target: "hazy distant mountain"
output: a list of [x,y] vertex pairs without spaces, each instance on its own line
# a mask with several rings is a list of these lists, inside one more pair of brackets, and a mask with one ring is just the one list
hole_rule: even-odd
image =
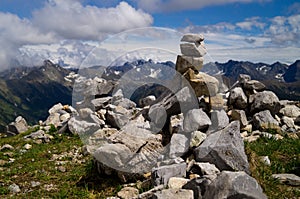
[[290,65],[284,64],[277,62],[273,64],[257,63],[231,60],[225,63],[210,63],[204,66],[203,71],[213,74],[218,72],[218,73],[223,75],[224,78],[232,84],[238,79],[239,74],[248,74],[254,79],[258,80],[264,83],[267,87],[267,89],[274,91],[278,96],[279,98],[284,99],[295,100],[300,101],[300,61],[298,60],[294,63]]
[[45,119],[48,115],[47,110],[54,104],[59,102],[69,104],[71,103],[72,88],[73,82],[65,77],[71,72],[63,68],[48,61],[45,61],[43,66],[37,67],[24,67],[11,69],[0,73],[0,125],[4,125],[14,120],[16,116],[21,115],[26,118],[30,122],[37,122],[36,119]]
[[[68,79],[68,75],[73,71],[66,69],[49,61],[45,61],[43,65],[39,67],[24,67],[14,68],[0,73],[0,127],[14,120],[16,116],[21,115],[27,119],[30,123],[37,122],[36,119],[45,119],[48,115],[47,110],[54,104],[60,102],[64,104],[71,104],[72,100],[72,95],[73,79]],[[266,85],[268,90],[273,90],[281,99],[300,100],[300,61],[297,61],[289,66],[278,62],[273,64],[257,63],[230,60],[225,63],[209,63],[204,66],[203,71],[213,75],[222,75],[226,84],[233,84],[238,78],[239,74],[248,74],[254,79],[261,81]],[[110,80],[121,80],[127,82],[124,88],[134,86],[135,82],[139,81],[146,84],[138,87],[132,96],[132,100],[138,99],[144,96],[162,93],[165,87],[158,84],[147,84],[149,82],[155,82],[157,79],[162,80],[170,78],[174,75],[175,68],[175,64],[171,62],[155,63],[151,60],[139,60],[132,62],[128,62],[122,65],[108,67],[96,66],[79,70],[81,75],[93,78],[97,75]],[[177,82],[170,82],[174,85]]]
[[284,76],[284,80],[287,82],[295,82],[300,81],[300,60],[297,60],[296,62],[289,66],[288,70],[285,72]]

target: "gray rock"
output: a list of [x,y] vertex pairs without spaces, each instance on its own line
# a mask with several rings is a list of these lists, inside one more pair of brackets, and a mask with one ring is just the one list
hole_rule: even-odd
[[164,190],[154,193],[153,197],[151,198],[156,199],[173,199],[177,198],[184,199],[194,199],[193,195],[193,191],[192,190],[182,189],[164,189]]
[[[146,173],[150,172],[163,152],[162,137],[160,134],[153,134],[149,131],[145,129],[140,128],[130,129],[130,131],[126,131],[123,129],[117,132],[106,138],[109,143],[117,143],[110,145],[105,144],[96,150],[95,154],[97,154],[97,161],[116,171],[118,173],[123,172],[127,173],[124,178],[120,180],[127,181],[133,179],[135,174],[139,175],[142,173]],[[116,158],[125,161],[121,162],[116,162]],[[115,150],[114,154],[110,154],[112,150]],[[118,142],[123,144],[121,146],[117,145]]]
[[175,70],[179,72],[179,73],[184,74],[189,68],[193,70],[197,71],[201,70],[203,66],[204,58],[202,57],[193,57],[182,55],[178,55],[177,58]]
[[286,116],[283,116],[282,118],[282,122],[289,128],[295,128],[294,120],[293,119]]
[[124,167],[128,161],[132,152],[131,153],[130,149],[123,144],[105,144],[105,145],[97,149],[94,154],[95,159],[105,165],[111,168],[122,171],[124,170]]
[[28,125],[26,121],[22,116],[18,116],[15,120],[15,121],[11,123],[8,126],[7,124],[7,129],[6,133],[10,135],[15,135],[26,132],[28,129]]
[[15,194],[21,192],[21,190],[19,186],[15,184],[13,184],[8,187],[9,191]]
[[226,112],[222,109],[220,110],[215,110],[211,112],[211,120],[212,124],[209,129],[209,131],[221,130],[222,129],[226,127],[229,123],[229,119]]
[[278,97],[271,91],[262,91],[264,92],[259,92],[250,96],[249,101],[249,102],[251,105],[251,111],[252,113],[256,113],[264,110],[268,110],[270,111],[272,115],[274,115],[278,113],[281,107]]
[[64,107],[63,106],[61,103],[57,103],[59,104],[56,104],[49,109],[48,111],[50,115],[56,113],[57,113],[62,110],[63,110]]
[[113,98],[111,104],[115,105],[116,106],[120,106],[126,109],[131,109],[136,107],[136,103],[126,98],[121,98],[123,99],[113,100]]
[[130,119],[128,114],[126,114],[116,113],[112,111],[107,111],[106,117],[107,123],[107,124],[111,125],[111,127],[119,129],[123,127],[128,123]]
[[282,109],[281,108],[279,112],[285,116],[293,118],[296,118],[300,116],[300,108],[295,105],[288,105],[284,106]]
[[199,168],[201,172],[202,175],[213,175],[221,173],[219,172],[221,171],[217,168],[216,167],[214,164],[211,164],[207,162],[195,162],[194,165],[195,166]]
[[253,126],[257,129],[262,130],[266,130],[270,128],[273,129],[280,129],[278,121],[275,119],[274,119],[269,110],[265,110],[258,113],[254,114],[253,119]]
[[188,132],[187,133],[199,130],[203,130],[207,128],[212,124],[209,117],[207,115],[202,109],[194,109],[189,111],[187,111],[189,112],[185,115],[183,123],[183,128],[184,132]]
[[207,137],[207,135],[206,134],[201,132],[202,131],[194,131],[193,133],[192,131],[190,142],[190,148],[198,147]]
[[155,193],[164,189],[164,186],[162,185],[158,185],[160,186],[157,186],[153,188],[148,191],[142,193],[137,197],[140,199],[152,199],[152,198],[154,194]]
[[170,150],[169,155],[172,159],[173,158],[179,157],[183,155],[188,151],[189,147],[189,140],[186,135],[180,134],[173,134],[173,135],[170,142]]
[[205,140],[199,147],[194,150],[195,156],[196,161],[203,162],[208,162],[216,165],[218,169],[222,170],[243,171],[249,173],[249,164],[247,160],[247,157],[244,150],[244,143],[240,135],[240,128],[238,120],[230,123],[227,127],[222,130],[216,132],[209,135]]
[[207,52],[206,50],[202,45],[196,46],[196,44],[192,43],[184,43],[180,44],[181,53],[186,56],[197,57],[203,57]]
[[260,92],[261,91],[265,90],[266,86],[262,83],[256,80],[251,80],[244,82],[243,87],[244,89],[249,90],[255,90]]
[[84,119],[88,118],[91,114],[95,114],[94,113],[90,108],[83,108],[78,111],[79,113],[80,118]]
[[186,163],[184,162],[182,163],[174,164],[170,165],[166,165],[158,167],[152,169],[151,175],[152,181],[155,186],[160,185],[162,185],[167,186],[168,182],[171,177],[185,177],[186,175]]
[[228,103],[235,108],[240,109],[245,109],[247,106],[247,98],[241,87],[237,87],[233,89],[230,92],[229,99]]
[[32,133],[26,136],[24,136],[24,139],[32,139],[36,140],[37,139],[42,140],[42,141],[47,143],[51,141],[52,138],[53,140],[53,136],[50,135],[45,133],[43,130],[39,130],[37,131]]
[[51,114],[50,114],[46,120],[45,123],[45,125],[49,125],[53,124],[57,129],[58,125],[59,127],[61,123],[60,117],[60,113],[55,112]]
[[[104,97],[112,94],[112,92],[115,86],[115,82],[113,81],[108,81],[102,78],[96,77],[93,79],[89,78],[89,79],[81,77],[76,79],[76,89],[75,87],[76,92],[81,93],[81,95],[88,97],[92,96],[93,97]],[[93,76],[98,74],[87,74],[87,76]]]
[[66,113],[61,115],[60,116],[59,118],[62,123],[67,121],[71,118],[71,114],[70,113]]
[[260,159],[265,165],[270,166],[271,164],[271,162],[268,156],[261,156]]
[[247,126],[248,124],[247,117],[244,110],[240,110],[234,109],[228,112],[230,113],[228,113],[230,116],[232,120],[238,120],[240,123],[241,128],[243,128]]
[[176,115],[181,113],[185,114],[188,110],[195,108],[198,106],[198,102],[197,98],[193,95],[192,90],[188,87],[184,87],[175,94],[168,92],[164,93],[158,100],[157,98],[157,103],[151,106],[150,106],[147,116],[145,113],[145,118],[146,118],[151,121],[154,127],[160,128],[161,129],[165,124],[166,120],[172,116],[172,115]]
[[131,187],[125,187],[121,189],[117,194],[117,196],[121,198],[122,199],[131,199],[138,196],[139,194],[139,190],[135,188]]
[[93,106],[95,111],[97,111],[103,108],[105,108],[105,106],[107,106],[111,101],[112,97],[104,97],[102,98],[97,98],[92,100],[91,102]]
[[300,186],[300,177],[294,174],[273,174],[272,177],[277,179],[282,183],[283,183],[294,186]]
[[184,185],[190,181],[190,180],[185,178],[179,177],[171,177],[168,182],[168,188],[171,189],[181,189]]
[[37,187],[41,185],[41,183],[37,181],[31,181],[30,184],[31,182],[31,186],[32,188]]
[[68,127],[71,133],[76,134],[83,135],[87,135],[96,132],[101,126],[99,124],[95,123],[88,122],[83,120],[78,120],[79,118],[72,117],[68,122]]
[[203,41],[204,40],[204,36],[201,34],[196,34],[188,33],[190,34],[186,34],[181,38],[181,42],[197,43],[199,43]]
[[251,177],[244,172],[243,171],[235,172],[226,171],[222,171],[220,175],[210,184],[208,186],[203,197],[203,199],[216,199],[233,198],[256,199],[267,199],[266,195],[263,193],[262,189],[255,179]]
[[8,144],[4,144],[1,148],[0,146],[0,151],[9,150],[14,150],[14,147]]
[[153,104],[156,99],[157,98],[153,95],[149,95],[151,96],[148,96],[139,100],[139,106],[142,107],[148,106]]
[[104,79],[97,77],[92,81],[94,81],[94,85],[96,86],[93,94],[96,96],[106,96],[112,94],[113,89],[114,89],[116,83],[113,81],[108,80],[110,81],[108,81]]

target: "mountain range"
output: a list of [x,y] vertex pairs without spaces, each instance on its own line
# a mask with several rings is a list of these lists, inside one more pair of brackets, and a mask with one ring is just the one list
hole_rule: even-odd
[[[36,123],[38,119],[45,119],[48,115],[47,111],[50,107],[59,102],[63,104],[72,104],[72,90],[74,82],[75,73],[79,72],[81,75],[90,77],[100,71],[102,78],[108,79],[116,81],[129,71],[134,71],[129,78],[139,78],[139,76],[143,78],[167,78],[173,73],[169,69],[175,67],[175,64],[171,62],[155,63],[151,60],[139,60],[132,62],[128,62],[119,66],[112,66],[108,68],[101,66],[94,66],[90,68],[81,69],[80,71],[73,69],[67,69],[55,64],[48,60],[45,60],[42,66],[36,67],[19,67],[0,72],[0,131],[3,131],[6,124],[14,120],[16,116],[21,115],[26,118],[29,123]],[[277,62],[273,64],[257,63],[231,60],[225,63],[208,63],[203,67],[203,71],[212,75],[221,75],[224,81],[229,87],[237,81],[239,74],[248,74],[254,79],[261,81],[266,85],[267,89],[275,92],[279,98],[300,101],[300,59],[290,65]],[[151,84],[153,85],[145,85],[137,89],[136,93],[132,97],[141,98],[136,95],[145,95],[161,93],[163,88],[159,85]]]

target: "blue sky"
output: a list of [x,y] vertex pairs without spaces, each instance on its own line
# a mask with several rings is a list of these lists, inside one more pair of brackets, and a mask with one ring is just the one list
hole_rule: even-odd
[[77,65],[92,48],[92,44],[99,42],[110,36],[129,29],[148,27],[159,27],[170,28],[183,33],[191,32],[204,34],[208,50],[215,61],[225,62],[230,59],[272,63],[278,61],[291,63],[298,59],[300,54],[300,2],[296,0],[175,0],[131,0],[125,1],[107,0],[32,0],[28,1],[24,0],[0,0],[0,45],[5,47],[0,50],[0,62],[4,65],[9,65],[11,60],[17,59],[21,62],[28,60],[32,62],[49,57],[55,62],[60,58]]

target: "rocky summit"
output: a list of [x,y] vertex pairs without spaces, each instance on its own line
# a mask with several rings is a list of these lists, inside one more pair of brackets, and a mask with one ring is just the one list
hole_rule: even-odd
[[[139,105],[125,97],[126,93],[118,87],[118,82],[100,77],[91,78],[80,76],[75,80],[74,95],[79,97],[74,99],[73,107],[58,103],[51,108],[47,119],[38,124],[46,131],[40,130],[25,136],[24,139],[33,139],[43,144],[49,142],[54,138],[46,132],[53,126],[58,129],[57,134],[64,134],[68,132],[79,136],[84,144],[84,153],[92,156],[97,167],[97,175],[117,178],[124,183],[134,182],[133,186],[127,185],[117,193],[115,198],[152,198],[163,199],[168,198],[207,199],[240,198],[263,199],[267,197],[263,190],[251,173],[249,161],[245,151],[245,143],[253,142],[262,137],[278,140],[285,139],[283,135],[299,139],[300,131],[299,121],[300,113],[299,102],[291,101],[281,101],[274,92],[268,90],[264,84],[244,74],[239,74],[239,80],[232,88],[224,90],[225,85],[219,78],[207,74],[201,71],[206,50],[203,35],[187,34],[182,37],[180,47],[182,54],[177,56],[176,71],[186,81],[175,89],[170,89],[157,96],[150,95],[139,100]],[[7,134],[12,135],[21,134],[29,128],[25,119],[18,116],[15,121],[7,125]],[[299,185],[299,177],[292,175],[275,175],[274,178],[279,178],[287,181],[291,184]],[[152,187],[144,192],[134,188],[138,184],[142,191],[147,187]],[[15,192],[21,192],[14,185],[9,188]],[[62,166],[59,171],[66,172]]]

